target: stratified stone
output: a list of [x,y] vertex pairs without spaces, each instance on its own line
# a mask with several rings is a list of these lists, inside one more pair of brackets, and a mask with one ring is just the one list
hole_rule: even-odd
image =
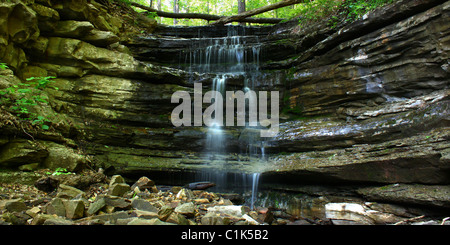
[[63,199],[56,197],[46,206],[46,210],[47,214],[54,214],[58,216],[65,217],[66,215],[66,208],[64,204]]
[[166,205],[167,206],[164,206],[159,210],[158,215],[159,219],[163,221],[166,221],[172,213],[175,210],[171,207]]
[[84,216],[85,206],[83,201],[81,200],[69,200],[65,202],[66,212],[66,217],[70,219],[78,219],[83,217]]
[[96,201],[91,204],[90,205],[87,211],[88,216],[89,215],[93,215],[95,214],[104,207],[106,206],[106,203],[103,197],[99,197],[95,200]]
[[28,209],[25,203],[19,199],[12,199],[14,200],[10,200],[5,203],[5,207],[7,211],[12,212],[20,212]]
[[132,191],[133,190],[137,187],[138,187],[140,191],[143,191],[147,189],[151,190],[155,185],[154,181],[144,176],[140,178],[139,179],[139,180],[134,183],[131,187]]
[[204,225],[228,225],[231,223],[231,219],[228,217],[223,216],[219,215],[219,216],[215,214],[211,213],[207,213],[206,215],[201,218],[201,224]]
[[176,207],[174,211],[177,213],[184,215],[189,218],[191,218],[195,216],[195,207],[193,203],[191,202],[187,202],[189,203],[182,204]]
[[149,202],[145,200],[136,198],[138,199],[133,199],[131,203],[132,207],[137,210],[147,211],[152,212],[158,212],[158,209]]
[[357,190],[358,193],[368,200],[390,203],[391,202],[412,204],[443,208],[450,208],[450,186],[446,185],[421,185],[417,184],[413,185],[409,184],[394,184],[378,187],[371,187],[361,188]]
[[125,183],[116,183],[109,187],[109,189],[108,194],[112,196],[117,196],[121,197],[122,196],[127,192],[131,190],[129,185]]
[[58,190],[57,197],[65,198],[66,199],[70,199],[74,198],[79,195],[80,195],[83,197],[85,197],[86,193],[74,187],[62,184],[60,184]]
[[171,223],[173,223],[179,225],[188,225],[190,224],[188,220],[181,214],[173,212],[167,219],[166,222]]
[[121,209],[129,209],[131,206],[131,202],[121,197],[115,196],[105,196],[103,197],[107,206],[109,206]]
[[0,166],[9,167],[17,167],[25,163],[38,163],[43,161],[48,155],[48,151],[40,145],[35,142],[26,140],[19,140],[17,141],[11,142],[2,147],[0,151]]
[[115,184],[121,183],[125,183],[125,181],[123,177],[119,175],[113,175],[111,178],[109,185],[111,186]]

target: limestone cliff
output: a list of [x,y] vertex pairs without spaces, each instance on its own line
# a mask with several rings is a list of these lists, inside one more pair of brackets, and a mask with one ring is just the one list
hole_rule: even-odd
[[[258,38],[249,39],[248,46],[257,41],[261,46],[261,71],[264,75],[256,87],[262,90],[280,90],[282,94],[282,121],[279,135],[267,141],[268,161],[258,167],[266,181],[298,183],[309,182],[347,182],[448,184],[450,175],[448,134],[449,120],[449,27],[450,1],[415,0],[399,2],[374,11],[350,24],[342,23],[335,27],[319,24],[303,29],[292,22],[269,28],[247,28],[247,34]],[[189,48],[190,39],[202,31],[220,36],[221,30],[186,28],[155,28],[155,22],[142,20],[147,31],[158,35],[134,33],[133,37],[126,35],[127,27],[120,17],[108,12],[107,7],[93,1],[14,0],[0,3],[0,12],[5,18],[0,19],[0,61],[11,69],[1,71],[0,90],[35,76],[56,76],[54,85],[60,89],[46,89],[50,103],[41,106],[44,113],[54,115],[48,131],[25,125],[3,109],[0,124],[0,166],[14,168],[31,163],[38,163],[43,167],[66,166],[72,171],[87,165],[104,168],[111,173],[124,174],[197,171],[201,169],[221,170],[224,166],[202,156],[206,135],[206,128],[173,128],[169,117],[174,105],[170,103],[171,94],[178,90],[193,91],[193,82],[210,81],[211,74],[190,73],[180,68],[180,53]],[[255,172],[255,165],[239,154],[239,143],[245,140],[244,132],[231,127],[227,131],[227,147],[230,153],[226,157],[228,171]],[[235,84],[241,83],[243,78],[237,78]]]

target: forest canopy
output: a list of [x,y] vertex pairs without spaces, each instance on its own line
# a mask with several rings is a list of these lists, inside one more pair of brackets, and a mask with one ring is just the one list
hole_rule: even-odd
[[[301,3],[280,8],[253,16],[251,17],[260,18],[279,18],[287,20],[301,16],[302,18],[300,21],[305,23],[316,20],[327,18],[335,18],[339,17],[347,21],[351,21],[356,19],[368,12],[376,8],[395,1],[396,0],[306,0]],[[115,0],[130,4],[132,2],[162,11],[176,13],[197,13],[224,16],[230,16],[247,11],[259,8],[282,1],[283,0]],[[155,12],[147,12],[147,16],[156,19],[160,24],[191,26],[206,25],[210,23],[208,20],[196,19],[183,18],[177,19],[160,17]],[[138,11],[142,12],[146,10],[135,7],[133,7]]]

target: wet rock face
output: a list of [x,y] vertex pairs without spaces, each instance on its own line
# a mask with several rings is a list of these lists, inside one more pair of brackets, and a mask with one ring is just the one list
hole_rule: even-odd
[[[403,1],[376,11],[349,25],[339,25],[336,29],[320,24],[301,29],[292,24],[266,28],[237,28],[236,33],[247,36],[246,48],[250,50],[256,42],[261,47],[260,81],[254,86],[260,90],[279,90],[282,98],[280,107],[282,121],[279,135],[266,141],[266,152],[270,157],[264,166],[258,166],[265,180],[301,182],[306,180],[346,182],[394,183],[398,182],[433,184],[448,183],[449,160],[448,129],[449,125],[448,90],[449,73],[448,68],[449,2],[421,0],[417,1]],[[38,163],[51,168],[64,166],[72,172],[88,163],[83,154],[91,155],[95,164],[113,174],[160,173],[161,169],[195,172],[205,168],[222,171],[223,164],[202,155],[206,142],[206,129],[198,127],[173,128],[169,116],[175,105],[170,103],[171,96],[176,90],[193,91],[193,82],[203,82],[208,89],[214,74],[198,74],[176,69],[185,58],[181,54],[192,46],[191,40],[200,34],[212,39],[225,36],[229,27],[214,30],[198,28],[164,28],[156,30],[157,35],[127,39],[122,37],[123,25],[107,12],[105,7],[93,1],[12,1],[0,3],[0,12],[8,16],[0,25],[0,36],[0,60],[7,63],[11,70],[3,71],[0,84],[4,88],[31,76],[57,76],[54,84],[60,90],[49,90],[50,110],[64,119],[54,125],[60,135],[44,134],[34,136],[43,146],[29,147],[11,140],[16,134],[25,136],[22,130],[0,127],[0,166],[17,168],[22,165]],[[254,172],[253,163],[241,164],[246,158],[238,155],[240,142],[253,140],[246,132],[228,127],[225,131],[225,148],[234,154],[220,156],[234,172]],[[230,86],[234,88],[242,85],[245,79],[241,76],[235,78]]]
[[[318,115],[336,112],[337,108],[357,107],[374,105],[394,100],[410,98],[427,94],[448,87],[448,54],[446,50],[449,24],[445,20],[448,15],[448,2],[399,21],[380,23],[371,16],[342,29],[300,55],[293,63],[298,65],[291,70],[289,97],[290,106],[302,108],[302,115]],[[364,29],[370,27],[370,22],[381,24],[371,32],[364,35],[352,32],[350,37],[346,37],[345,33],[357,28],[363,33]],[[364,26],[357,26],[360,22],[367,22]],[[401,8],[405,3],[394,5]],[[377,14],[383,14],[380,9]]]
[[[317,182],[343,182],[347,181],[389,183],[448,183],[448,139],[449,113],[448,88],[449,84],[448,59],[448,29],[449,2],[430,6],[430,1],[400,2],[375,12],[338,31],[300,54],[297,58],[278,63],[279,67],[293,66],[287,79],[289,87],[284,97],[287,102],[285,111],[295,112],[303,118],[280,124],[280,135],[272,139],[273,151],[284,152],[270,162],[265,180],[278,175],[290,178],[291,182],[310,181]],[[396,9],[403,8],[413,15],[394,18]],[[386,19],[382,20],[373,18],[377,14],[383,13]],[[303,33],[299,32],[299,42],[303,41]]]

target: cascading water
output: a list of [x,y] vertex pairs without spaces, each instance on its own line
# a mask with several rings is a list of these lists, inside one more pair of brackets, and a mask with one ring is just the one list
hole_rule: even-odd
[[[210,153],[210,157],[214,158],[214,154],[221,154],[225,153],[224,134],[222,128],[221,123],[218,118],[214,118],[212,125],[208,127],[206,146],[206,152]],[[226,75],[218,75],[213,79],[213,83],[212,90],[217,91],[223,95],[225,92]],[[215,111],[217,111],[219,104],[215,102]],[[214,96],[213,100],[215,101],[218,99]]]
[[[252,36],[238,35],[239,27],[230,26],[228,30],[228,36],[220,38],[203,38],[193,39],[193,43],[190,52],[186,54],[185,61],[189,66],[189,71],[203,73],[216,74],[212,81],[211,89],[218,92],[224,97],[228,81],[239,76],[243,80],[242,91],[254,90],[256,81],[259,74],[259,65],[260,47],[257,36]],[[223,156],[227,154],[227,136],[224,127],[224,121],[220,122],[214,115],[212,124],[208,127],[206,140],[205,151],[206,157],[212,161],[223,161]],[[245,154],[250,158],[257,158],[260,160],[265,158],[263,141],[258,137],[259,133],[258,128],[248,126],[248,120],[246,120],[246,127],[242,128],[239,139],[241,154]],[[217,184],[216,190],[225,190],[224,186],[232,183],[227,183],[230,179],[235,181],[240,178],[232,177],[237,174],[231,174],[226,172],[226,166],[223,171],[217,173],[206,171],[200,174],[198,181],[211,181]],[[250,204],[253,209],[257,196],[258,185],[260,177],[259,173],[252,174],[242,174],[241,185],[251,186],[251,197]],[[224,105],[215,103],[215,107]],[[218,98],[213,97],[212,103]],[[246,44],[251,41],[251,45]]]
[[252,176],[252,189],[251,200],[251,204],[250,208],[253,209],[257,198],[258,187],[259,183],[260,173],[253,173]]

